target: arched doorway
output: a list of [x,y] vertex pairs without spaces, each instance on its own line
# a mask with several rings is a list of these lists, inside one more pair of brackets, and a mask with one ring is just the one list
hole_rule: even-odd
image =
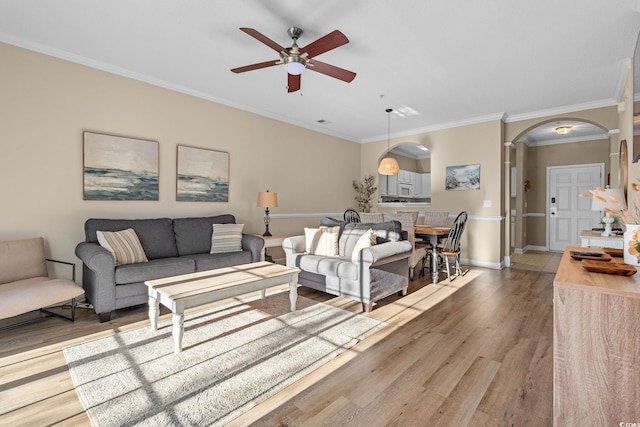
[[[526,252],[531,249],[549,251],[549,225],[551,200],[549,196],[547,174],[549,168],[575,165],[596,164],[604,164],[603,184],[617,183],[617,175],[612,178],[610,154],[611,143],[608,131],[598,124],[584,120],[567,117],[541,121],[531,126],[519,134],[511,143],[509,157],[511,161],[511,169],[508,180],[512,183],[509,201],[511,223],[507,225],[510,229],[510,254]],[[567,231],[572,241],[578,244],[579,230]]]

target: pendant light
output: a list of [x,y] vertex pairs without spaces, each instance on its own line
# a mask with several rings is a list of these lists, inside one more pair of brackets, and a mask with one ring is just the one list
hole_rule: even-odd
[[390,157],[390,114],[393,110],[389,108],[385,110],[388,114],[388,148],[386,157],[381,160],[378,170],[379,174],[384,175],[397,175],[400,169],[396,159]]

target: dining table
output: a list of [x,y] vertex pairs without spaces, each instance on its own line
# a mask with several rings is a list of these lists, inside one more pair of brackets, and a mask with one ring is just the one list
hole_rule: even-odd
[[447,236],[452,228],[444,226],[422,225],[414,225],[414,233],[415,237],[419,237],[424,239],[428,239],[432,247],[432,253],[430,265],[432,280],[434,284],[438,283],[439,274],[438,267],[438,239],[443,236]]

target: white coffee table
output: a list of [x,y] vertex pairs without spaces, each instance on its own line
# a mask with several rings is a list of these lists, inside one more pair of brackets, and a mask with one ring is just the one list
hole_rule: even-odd
[[146,281],[149,293],[149,316],[152,329],[157,330],[160,304],[170,309],[173,314],[172,319],[174,346],[174,354],[182,351],[182,339],[184,331],[184,310],[260,290],[264,299],[267,288],[287,283],[290,285],[290,297],[291,311],[295,311],[297,298],[297,278],[300,270],[268,262],[253,263],[159,279]]

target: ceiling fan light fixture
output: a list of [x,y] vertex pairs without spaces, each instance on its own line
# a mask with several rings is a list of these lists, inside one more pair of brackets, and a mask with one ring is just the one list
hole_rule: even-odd
[[556,128],[555,127],[555,132],[559,135],[565,135],[569,133],[572,129],[572,126],[560,126]]
[[288,60],[285,64],[285,70],[286,70],[288,74],[295,75],[300,75],[305,69],[305,64],[297,60],[297,58],[289,57],[289,62]]

